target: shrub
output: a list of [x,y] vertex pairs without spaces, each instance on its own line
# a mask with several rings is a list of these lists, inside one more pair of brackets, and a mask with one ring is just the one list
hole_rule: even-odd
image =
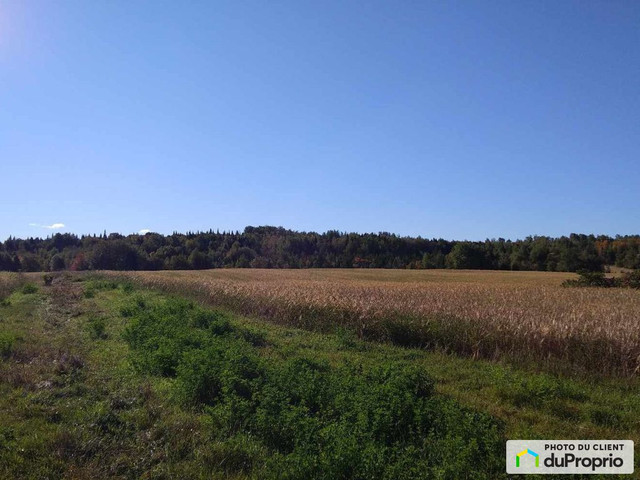
[[54,277],[53,275],[49,273],[45,273],[44,275],[43,273],[43,281],[45,286],[49,286],[52,284]]
[[35,285],[31,283],[27,283],[29,284],[24,285],[22,289],[22,293],[25,294],[33,294],[38,292],[38,287]]
[[123,316],[130,316],[132,320],[124,332],[124,337],[135,350],[134,364],[143,371],[168,376],[175,376],[177,367],[184,353],[188,350],[208,346],[216,335],[224,335],[233,333],[226,318],[219,314],[208,314],[194,307],[192,303],[180,300],[168,300],[161,304],[155,304],[148,308],[144,299],[139,297],[122,309]]
[[565,280],[562,284],[562,286],[569,287],[601,287],[608,288],[621,286],[618,278],[609,278],[605,276],[604,272],[582,271],[578,271],[579,277],[578,279],[571,279]]
[[624,287],[631,288],[640,289],[640,270],[635,270],[632,272],[624,273],[621,279],[621,282]]
[[193,350],[185,353],[181,360],[180,364],[177,368],[178,383],[177,384],[178,394],[183,402],[193,405],[202,404],[206,404],[210,405],[218,399],[222,389],[222,373],[223,353],[219,348],[209,347],[210,348],[199,350]]
[[218,412],[224,418],[227,428],[237,430],[242,419],[253,406],[252,401],[262,382],[264,370],[259,361],[246,343],[236,340],[214,341],[207,347],[187,351],[182,357],[176,370],[176,392],[183,402],[192,405],[208,405],[225,404]]
[[604,272],[591,272],[583,271],[579,272],[579,278],[566,280],[562,283],[563,287],[599,287],[610,288],[619,287],[640,289],[640,270],[635,270],[631,272],[624,272],[620,278],[612,277],[610,278],[605,276]]

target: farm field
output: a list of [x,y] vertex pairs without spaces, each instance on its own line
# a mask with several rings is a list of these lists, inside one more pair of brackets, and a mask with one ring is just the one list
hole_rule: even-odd
[[640,367],[640,291],[628,289],[564,288],[561,282],[576,275],[567,273],[425,270],[278,270],[223,269],[203,271],[112,272],[107,275],[125,277],[145,285],[168,292],[185,294],[211,305],[224,307],[239,313],[255,316],[281,324],[322,332],[333,332],[337,328],[348,328],[360,338],[385,341],[399,345],[440,350],[474,358],[499,359],[531,364],[551,371],[582,372],[610,375],[635,375]]
[[0,0],[0,60],[2,64],[0,138],[3,172],[0,235],[0,480],[515,480],[527,478],[593,480],[640,479],[640,188],[640,83],[636,81],[640,59],[640,1],[485,2],[173,2]]
[[[523,365],[358,339],[356,332],[343,326],[330,332],[310,331],[183,300],[189,295],[173,295],[126,281],[91,275],[61,274],[48,286],[43,285],[42,275],[0,275],[5,299],[0,309],[0,410],[0,478],[379,478],[504,479],[504,441],[509,438],[626,438],[640,441],[640,404],[636,377],[553,374]],[[229,271],[220,273],[248,278],[265,273]],[[318,272],[335,280],[334,272]],[[278,272],[295,276],[299,272]]]

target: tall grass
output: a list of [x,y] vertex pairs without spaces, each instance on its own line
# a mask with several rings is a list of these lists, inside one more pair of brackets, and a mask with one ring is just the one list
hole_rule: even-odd
[[397,344],[441,349],[478,358],[503,358],[536,360],[542,364],[560,363],[584,370],[617,375],[636,375],[640,370],[640,291],[597,288],[564,289],[560,285],[567,275],[536,273],[518,274],[489,272],[405,272],[367,271],[305,270],[285,271],[263,270],[217,270],[200,272],[127,272],[127,277],[151,287],[191,296],[212,305],[222,306],[244,314],[258,316],[282,324],[325,332],[343,328],[356,332],[361,338],[393,342]]
[[23,275],[18,274],[14,273],[10,273],[0,272],[0,304],[6,302],[6,298],[17,289],[24,284],[26,280]]

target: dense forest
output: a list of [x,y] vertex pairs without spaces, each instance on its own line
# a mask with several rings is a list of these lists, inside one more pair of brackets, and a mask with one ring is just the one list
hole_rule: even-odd
[[568,237],[554,238],[539,236],[513,241],[500,238],[477,242],[403,237],[386,232],[363,234],[329,231],[321,234],[313,232],[298,232],[278,227],[246,227],[243,232],[205,232],[165,235],[151,233],[124,236],[116,233],[82,236],[71,234],[55,234],[47,238],[9,239],[0,244],[0,270],[21,271],[89,270],[96,269],[125,270],[198,269],[231,267],[250,268],[400,268],[422,269],[433,268],[568,271],[588,270],[601,271],[608,265],[640,269],[640,236],[601,236],[572,234]]

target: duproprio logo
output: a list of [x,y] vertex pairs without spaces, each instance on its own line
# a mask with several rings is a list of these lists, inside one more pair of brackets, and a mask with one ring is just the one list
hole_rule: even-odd
[[527,448],[527,449],[524,450],[518,453],[515,458],[516,460],[516,467],[520,467],[520,457],[524,456],[525,454],[529,454],[535,458],[535,466],[539,468],[539,454]]
[[505,451],[506,469],[508,474],[520,475],[527,474],[631,474],[634,470],[634,442],[629,440],[508,440]]

